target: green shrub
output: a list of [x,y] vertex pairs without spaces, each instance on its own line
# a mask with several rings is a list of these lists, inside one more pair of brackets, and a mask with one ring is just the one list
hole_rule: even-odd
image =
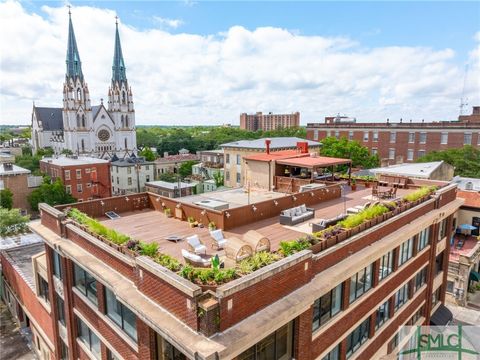
[[194,283],[205,285],[220,285],[224,283],[228,282],[238,277],[236,269],[220,269],[216,270],[207,268],[195,268],[189,265],[185,265],[179,272],[179,275],[185,278]]
[[389,211],[387,207],[383,205],[374,205],[376,206],[369,207],[356,214],[349,215],[347,218],[339,222],[339,224],[342,228],[349,229],[353,228],[360,225],[367,220],[369,220],[381,215]]
[[175,272],[180,270],[181,268],[181,264],[179,261],[172,257],[166,254],[160,253],[158,255],[154,257],[154,261],[170,270]]
[[246,259],[242,261],[238,265],[240,272],[244,274],[248,274],[277,261],[280,257],[276,254],[268,252],[258,252],[251,257]]
[[403,200],[410,202],[413,202],[418,200],[431,194],[437,190],[437,186],[423,186],[420,188],[413,192],[408,194],[403,197]]
[[301,239],[289,241],[284,241],[280,242],[280,248],[279,252],[285,256],[289,256],[295,253],[309,248],[311,245],[309,242],[301,238]]
[[148,243],[140,242],[139,248],[140,246],[140,255],[148,256],[154,258],[156,257],[158,250],[158,243]]

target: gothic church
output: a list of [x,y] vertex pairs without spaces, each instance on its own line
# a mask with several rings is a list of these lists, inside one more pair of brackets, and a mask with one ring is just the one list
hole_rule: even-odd
[[136,152],[135,114],[132,91],[128,84],[118,29],[118,20],[116,24],[115,41],[111,83],[108,93],[108,103],[106,108],[102,100],[100,105],[91,105],[89,90],[82,71],[81,63],[74,32],[70,10],[69,13],[68,45],[66,60],[66,75],[63,90],[63,108],[50,108],[33,106],[32,119],[32,140],[34,152],[41,148],[50,147],[54,150],[55,154],[59,154],[64,150],[69,150],[76,155],[92,156],[104,158],[111,158],[115,153],[119,158]]

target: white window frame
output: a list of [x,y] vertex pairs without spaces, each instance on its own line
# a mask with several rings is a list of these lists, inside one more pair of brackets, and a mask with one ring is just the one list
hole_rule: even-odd
[[409,132],[409,138],[408,143],[411,143],[409,144],[415,143],[415,132]]
[[64,170],[64,176],[66,181],[71,179],[70,174],[71,176],[70,171],[71,170]]
[[[427,132],[420,132],[419,141],[420,144],[426,144],[427,142]],[[424,138],[421,137],[425,136],[424,137]]]
[[[448,132],[442,132],[441,135],[441,139],[440,144],[444,145],[448,144]],[[444,136],[447,139],[445,140],[444,141]]]
[[369,140],[369,131],[364,131],[363,136],[363,140],[364,142],[368,142]]
[[414,150],[412,149],[408,149],[407,152],[407,160],[409,161],[413,161],[414,157]]
[[[389,148],[389,160],[395,160],[395,148]],[[393,152],[393,156],[392,154]]]
[[396,141],[396,133],[397,132],[393,131],[391,132],[390,133],[390,143],[395,143]]

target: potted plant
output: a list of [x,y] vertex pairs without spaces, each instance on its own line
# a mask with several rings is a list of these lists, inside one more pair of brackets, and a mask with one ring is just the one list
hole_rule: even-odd
[[172,213],[170,208],[166,208],[164,209],[164,213],[168,218],[172,217]]
[[211,231],[216,230],[216,226],[215,222],[212,221],[208,223],[208,229]]
[[352,191],[356,191],[356,179],[354,178],[352,178],[350,182],[351,189]]
[[190,227],[192,228],[196,226],[197,224],[198,226],[198,222],[196,222],[194,218],[190,216],[187,219],[188,222]]

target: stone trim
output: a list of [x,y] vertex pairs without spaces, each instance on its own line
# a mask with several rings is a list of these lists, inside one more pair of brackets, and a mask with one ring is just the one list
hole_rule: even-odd
[[224,298],[253,285],[286,269],[312,257],[312,252],[309,250],[304,250],[302,251],[287,257],[240,278],[221,286],[216,289],[216,294],[218,298]]
[[40,213],[42,211],[43,211],[55,217],[59,220],[63,220],[65,218],[65,214],[61,211],[45,203],[41,203],[38,205]]
[[162,266],[158,264],[151,259],[145,256],[140,256],[135,259],[137,265],[142,268],[149,271],[154,275],[163,280],[177,289],[181,291],[190,297],[193,298],[201,294],[202,292],[201,288],[188,280],[181,277],[173,272]]

